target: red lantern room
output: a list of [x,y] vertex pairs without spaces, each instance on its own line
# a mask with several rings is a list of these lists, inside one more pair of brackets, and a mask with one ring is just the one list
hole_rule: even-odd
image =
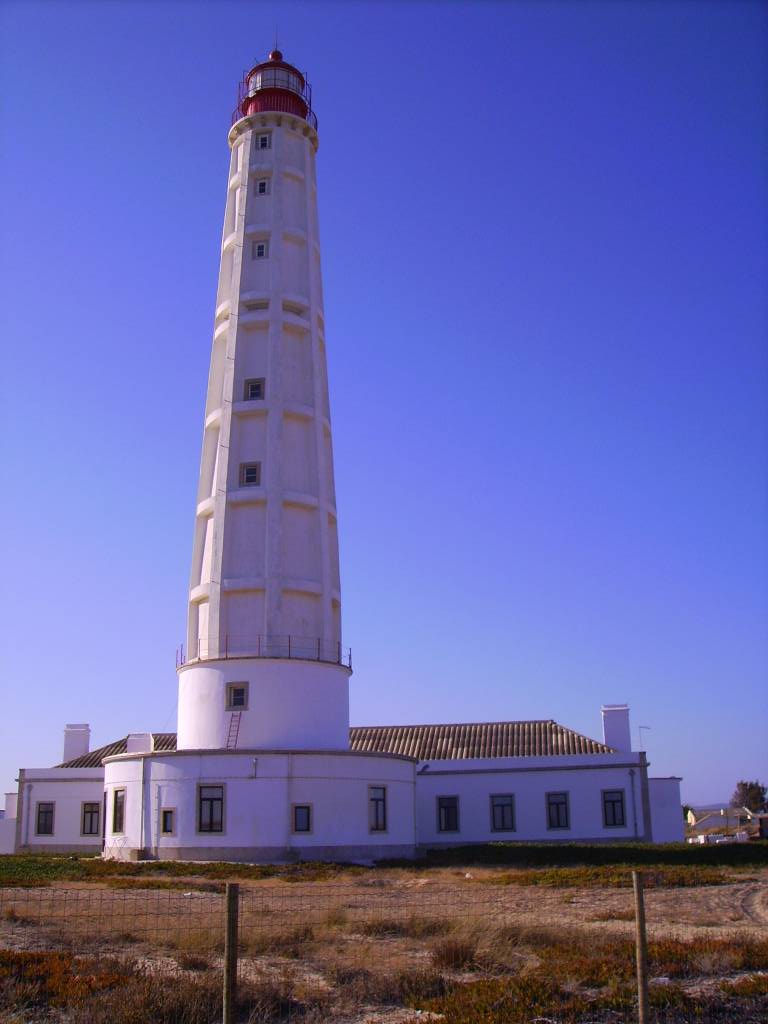
[[240,85],[237,107],[233,116],[233,123],[240,118],[261,112],[280,112],[297,116],[306,120],[312,127],[317,128],[317,119],[311,107],[311,89],[304,75],[284,60],[281,51],[275,49],[269,53],[267,61],[258,64],[247,73]]

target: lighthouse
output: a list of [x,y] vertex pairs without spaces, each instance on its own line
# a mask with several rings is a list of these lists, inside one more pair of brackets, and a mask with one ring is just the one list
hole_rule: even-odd
[[126,739],[125,752],[104,758],[106,832],[104,852],[108,857],[254,860],[305,857],[349,858],[412,855],[415,847],[415,759],[411,754],[350,749],[349,709],[350,651],[342,642],[339,555],[315,169],[319,133],[307,77],[275,50],[243,76],[228,141],[230,153],[194,529],[185,641],[177,653],[178,729],[175,749],[160,749],[157,735],[137,733]]
[[343,748],[348,745],[350,652],[342,646],[339,559],[315,170],[318,136],[308,80],[275,49],[245,76],[228,142],[231,149],[195,522],[186,645],[179,657],[179,748],[215,748],[259,745]]

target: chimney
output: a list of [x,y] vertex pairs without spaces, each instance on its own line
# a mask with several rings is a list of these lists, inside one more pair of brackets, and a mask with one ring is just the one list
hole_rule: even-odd
[[63,761],[65,762],[81,756],[89,752],[90,742],[90,726],[87,724],[69,724],[65,726],[64,735],[64,742]]
[[631,752],[631,739],[629,717],[629,706],[625,704],[619,705],[602,705],[603,736],[605,744],[621,752]]
[[153,747],[152,738],[151,733],[134,733],[127,736],[126,753],[138,753],[151,752]]

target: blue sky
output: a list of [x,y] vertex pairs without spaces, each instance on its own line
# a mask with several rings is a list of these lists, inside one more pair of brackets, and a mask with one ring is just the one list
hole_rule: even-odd
[[727,799],[738,778],[766,777],[766,369],[768,8],[758,3],[59,3],[11,2],[0,9],[2,251],[4,558],[0,784],[10,790],[17,768],[58,761],[64,722],[88,721],[96,745],[137,730],[175,728],[174,648],[183,637],[192,527],[228,159],[226,136],[239,78],[273,43],[276,24],[285,56],[310,74],[320,124],[319,196],[340,531],[345,642],[354,648],[353,724],[548,718],[599,737],[601,703],[628,701],[656,774],[682,774],[686,801]]

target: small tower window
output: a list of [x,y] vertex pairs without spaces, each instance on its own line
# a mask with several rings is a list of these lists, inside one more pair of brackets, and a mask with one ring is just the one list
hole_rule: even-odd
[[227,700],[226,709],[235,711],[247,709],[248,701],[248,683],[230,683],[227,687]]
[[310,833],[312,830],[312,809],[311,805],[303,805],[297,804],[293,806],[293,833]]
[[161,810],[161,834],[166,835],[173,835],[175,831],[175,810],[171,808],[165,808]]
[[369,832],[385,832],[387,828],[386,791],[386,787],[378,786],[369,786]]
[[265,240],[254,240],[252,243],[252,259],[264,259],[268,258],[268,242]]
[[255,145],[258,150],[265,150],[271,148],[271,133],[262,133],[255,136]]
[[256,179],[254,185],[254,195],[261,196],[268,195],[270,191],[268,178]]
[[438,831],[443,832],[459,832],[459,802],[457,796],[443,796],[437,798]]
[[212,786],[200,785],[198,792],[198,831],[202,833],[211,832],[223,833],[224,789],[223,785]]
[[125,789],[116,789],[113,794],[112,821],[112,834],[121,834],[124,830],[125,806]]
[[265,378],[254,378],[245,380],[244,389],[244,400],[249,401],[260,400],[264,399],[265,387]]
[[240,486],[260,486],[261,480],[261,462],[254,462],[252,463],[241,463],[239,476]]

